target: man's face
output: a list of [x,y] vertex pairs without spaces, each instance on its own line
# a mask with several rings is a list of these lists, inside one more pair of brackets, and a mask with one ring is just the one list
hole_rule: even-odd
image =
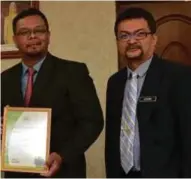
[[19,50],[25,55],[33,57],[34,56],[39,56],[45,54],[48,50],[49,41],[50,37],[50,34],[46,26],[44,21],[40,16],[36,15],[32,16],[28,16],[19,20],[16,25],[16,33],[13,38],[14,38],[14,41]]
[[126,57],[128,59],[134,59],[147,60],[154,52],[157,39],[156,35],[152,34],[151,34],[147,21],[142,18],[138,19],[133,19],[125,20],[119,23],[118,27],[117,36],[117,44],[119,53],[122,57]]

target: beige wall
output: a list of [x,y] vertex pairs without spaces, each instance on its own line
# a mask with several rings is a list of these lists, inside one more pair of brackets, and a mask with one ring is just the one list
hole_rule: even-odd
[[[115,3],[110,1],[106,2],[71,2],[61,1],[57,2],[47,1],[42,1],[40,4],[40,8],[45,14],[49,20],[51,31],[51,40],[50,51],[55,55],[64,58],[76,61],[85,62],[88,66],[90,74],[94,81],[103,110],[105,113],[105,95],[107,79],[111,74],[117,70],[117,55],[114,36],[113,33],[113,26],[115,18]],[[87,159],[87,169],[88,177],[105,177],[104,150],[104,130],[102,134],[86,153]],[[1,64],[1,69],[3,70],[18,62],[18,60],[3,60]]]

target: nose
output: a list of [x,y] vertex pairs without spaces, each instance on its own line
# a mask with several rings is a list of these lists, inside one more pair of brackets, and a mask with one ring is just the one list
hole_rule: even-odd
[[37,36],[36,35],[32,30],[29,37],[29,38],[33,38]]
[[133,44],[137,41],[136,40],[134,36],[130,36],[128,42],[129,43]]

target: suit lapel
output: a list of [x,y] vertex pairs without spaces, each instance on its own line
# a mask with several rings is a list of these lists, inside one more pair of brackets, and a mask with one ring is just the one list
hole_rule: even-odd
[[[141,98],[150,97],[156,97],[158,96],[158,92],[160,88],[161,81],[163,76],[161,59],[160,59],[156,56],[154,56],[147,73],[142,89],[140,95],[139,99]],[[151,114],[153,109],[157,102],[151,101],[150,102],[146,101],[144,102],[139,100],[137,105],[137,113],[138,121],[141,123],[145,121],[145,122],[149,120]]]
[[40,105],[39,102],[41,103],[41,100],[43,95],[47,90],[50,84],[50,80],[52,75],[52,69],[54,69],[52,61],[52,58],[50,54],[48,54],[41,67],[37,75],[37,77],[33,87],[33,91],[30,103],[30,106],[35,106],[35,105],[39,106]]
[[12,85],[11,83],[12,91],[12,101],[10,105],[13,106],[24,106],[24,102],[21,88],[21,83],[22,69],[22,65],[20,62],[17,67],[15,69],[12,76],[10,77],[12,78],[11,81]]
[[117,93],[113,94],[116,96],[116,105],[115,105],[117,109],[113,109],[114,111],[116,110],[117,114],[116,118],[120,120],[116,121],[117,123],[118,121],[118,133],[120,137],[120,129],[121,123],[121,119],[123,104],[123,100],[125,87],[127,79],[127,68],[123,68],[125,69],[122,69],[119,73],[118,77],[117,82],[115,85],[116,90],[113,90]]

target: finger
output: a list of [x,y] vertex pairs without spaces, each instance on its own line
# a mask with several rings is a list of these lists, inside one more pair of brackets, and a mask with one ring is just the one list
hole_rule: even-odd
[[50,155],[47,161],[46,160],[46,165],[49,166],[51,166],[54,161],[54,153],[50,154]]
[[60,166],[58,162],[54,162],[52,166],[49,171],[49,174],[52,176],[57,172]]
[[41,176],[45,176],[45,178],[47,174],[49,169],[49,165],[48,167],[45,163],[44,167],[45,171],[42,172],[44,173],[40,173]]
[[49,168],[51,166],[57,157],[57,154],[54,152],[50,154],[50,157],[49,155],[47,162],[46,160],[46,164]]
[[40,175],[42,176],[49,177],[53,176],[56,172],[57,171],[59,170],[62,158],[61,160],[61,158],[58,154],[54,152],[55,153],[51,153],[49,157],[47,163],[46,161],[46,166],[50,169],[45,173],[41,173]]
[[47,175],[48,171],[45,173],[40,173],[41,176],[48,177]]
[[48,173],[42,173],[41,176],[47,177],[51,177],[52,176],[56,173],[59,168],[59,164],[56,162],[54,162],[51,166],[47,172]]

